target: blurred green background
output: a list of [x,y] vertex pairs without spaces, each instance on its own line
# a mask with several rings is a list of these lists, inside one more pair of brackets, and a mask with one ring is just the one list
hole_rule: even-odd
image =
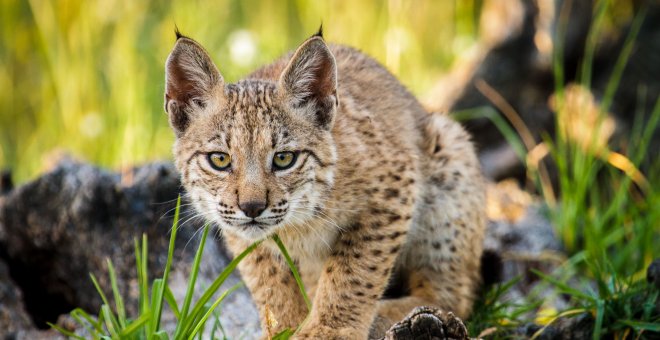
[[210,52],[227,81],[236,81],[254,69],[293,49],[323,23],[326,40],[358,47],[384,64],[416,94],[423,96],[460,53],[475,42],[481,0],[426,1],[335,1],[323,2],[301,1],[152,1],[114,0],[92,1],[72,0],[50,1],[3,0],[0,12],[1,31],[0,55],[0,169],[11,169],[15,181],[22,182],[38,175],[44,168],[49,156],[62,150],[75,156],[101,165],[115,168],[137,164],[154,159],[169,159],[173,135],[169,129],[163,107],[164,61],[173,45],[175,23],[184,34],[201,42]]

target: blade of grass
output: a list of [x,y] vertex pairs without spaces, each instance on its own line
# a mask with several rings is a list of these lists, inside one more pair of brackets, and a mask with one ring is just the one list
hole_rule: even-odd
[[287,251],[286,248],[277,234],[273,234],[272,238],[282,253],[289,267],[292,272],[301,293],[307,306],[309,312],[312,310],[312,305],[311,301],[308,296],[302,280],[294,263]]
[[204,315],[197,323],[192,332],[189,335],[187,339],[192,340],[194,337],[201,329],[205,324],[208,319],[217,306],[223,301],[228,294],[230,294],[237,289],[243,285],[240,281],[239,283],[233,286],[222,294],[211,306]]
[[619,320],[619,322],[634,328],[635,330],[640,331],[645,330],[643,331],[660,332],[660,322],[643,322],[632,320]]
[[142,257],[141,255],[142,262],[139,266],[142,273],[142,287],[140,287],[140,293],[143,298],[142,303],[143,312],[147,312],[149,309],[149,286],[148,269],[149,257],[148,253],[149,247],[147,243],[147,234],[142,234]]
[[154,332],[154,336],[156,339],[169,340],[169,337],[166,331],[162,330],[155,333]]
[[605,316],[605,301],[601,299],[597,299],[596,302],[596,320],[592,337],[592,339],[596,340],[601,339],[603,330],[603,320]]
[[98,336],[96,330],[92,327],[85,321],[78,316],[71,313],[71,317],[81,326],[83,327],[88,334],[92,336],[93,339],[98,339]]
[[155,314],[151,324],[151,333],[155,333],[159,328],[162,314],[163,300],[165,292],[165,287],[167,286],[168,278],[171,267],[175,245],[175,241],[178,228],[181,199],[179,195],[176,205],[173,225],[171,233],[166,264],[162,279],[162,283],[157,291],[157,294],[152,302],[154,308],[153,312]]
[[598,44],[600,35],[607,12],[607,8],[609,7],[610,0],[601,0],[596,3],[595,15],[590,28],[588,32],[585,49],[584,56],[581,67],[580,82],[587,88],[591,87],[593,61],[597,44]]
[[136,332],[141,330],[142,326],[146,325],[148,322],[151,316],[150,314],[143,314],[135,320],[131,322],[130,323],[130,324],[121,331],[120,336],[121,339],[125,339],[128,337],[133,336]]
[[[194,293],[197,278],[201,261],[201,258],[204,250],[210,227],[208,224],[206,224],[195,256],[185,297],[183,306],[181,312],[181,320],[185,320],[187,318],[189,309],[191,304]],[[179,336],[183,329],[178,326],[175,333],[175,337]]]
[[222,340],[228,340],[227,335],[225,330],[219,318],[220,314],[220,309],[216,309],[216,311],[214,311],[214,324],[212,329],[211,332],[212,335],[215,334],[218,329],[219,329],[222,335]]
[[527,155],[527,151],[519,136],[491,106],[484,106],[471,109],[459,111],[452,113],[452,116],[457,120],[462,121],[471,120],[479,118],[485,118],[491,121],[512,148],[521,162],[525,162]]
[[[148,245],[146,233],[142,233],[141,261],[138,265],[140,272],[141,272],[140,277],[142,278],[140,290],[140,297],[141,303],[140,312],[143,314],[151,314],[150,306],[148,280]],[[151,317],[148,322],[148,327],[143,327],[143,334],[144,338],[148,338],[149,331],[151,324]]]
[[95,320],[90,315],[80,308],[75,308],[71,313],[72,316],[77,317],[81,317],[90,324],[92,325],[97,332],[101,332],[103,331],[102,326],[102,321],[101,323],[99,319]]
[[166,301],[170,307],[173,313],[177,320],[181,319],[180,318],[180,312],[175,298],[169,286],[170,285],[165,285],[165,292],[164,297]]
[[[146,254],[143,253],[147,246],[146,241],[146,234],[142,234],[142,248],[137,238],[134,241],[138,287],[138,311],[139,315],[151,314],[149,310],[148,292],[147,262],[142,260],[146,258]],[[148,329],[150,329],[150,324],[147,319],[147,327],[142,328],[142,337],[146,339]]]
[[94,274],[90,273],[90,277],[92,281],[92,282],[100,296],[103,302],[103,304],[108,305],[109,305],[108,299],[107,298],[103,292]]
[[272,340],[287,340],[291,338],[293,336],[294,332],[294,331],[290,329],[286,329],[278,333],[272,337]]
[[192,323],[197,317],[201,317],[201,312],[205,305],[234,270],[236,269],[237,265],[261,243],[261,241],[257,241],[247,248],[241,253],[233,259],[203,294],[193,307],[189,317],[182,321],[183,325],[182,324],[183,334],[187,334],[193,326]]
[[93,283],[103,302],[103,306],[109,307],[108,308],[108,310],[106,314],[103,309],[102,307],[101,312],[104,313],[104,318],[107,319],[111,320],[113,325],[118,325],[118,323],[114,315],[109,308],[110,305],[106,296],[103,292],[95,276],[91,273],[90,272],[90,277]]
[[63,328],[59,326],[49,322],[47,322],[47,325],[52,328],[56,330],[62,334],[68,337],[74,338],[80,340],[85,340],[85,338]]
[[126,325],[126,315],[124,306],[124,302],[119,290],[117,282],[116,273],[113,265],[111,260],[108,257],[106,260],[108,267],[109,274],[113,295],[115,302],[116,309],[119,326],[123,329]]
[[555,285],[562,290],[567,293],[578,298],[593,302],[593,297],[586,294],[577,289],[573,288],[569,286],[565,283],[558,280],[535,269],[531,269],[532,272],[543,279]]
[[101,306],[101,310],[105,324],[106,328],[110,334],[111,338],[114,339],[119,339],[119,338],[118,330],[119,328],[115,319],[114,318],[110,308],[109,305],[105,304]]
[[[150,298],[151,303],[149,311],[150,311],[151,317],[149,320],[149,325],[148,329],[147,334],[148,339],[153,339],[159,327],[155,325],[156,317],[156,311],[159,304],[158,300],[158,295],[162,287],[163,283],[161,278],[153,280],[152,284],[151,299]],[[161,299],[160,303],[162,303]]]
[[603,97],[603,101],[601,105],[603,112],[607,112],[610,107],[624,71],[633,50],[634,44],[638,35],[647,13],[647,7],[644,5],[634,19],[624,42],[623,47],[618,57],[611,75],[606,86],[605,92]]
[[559,314],[551,320],[543,327],[534,333],[530,339],[530,340],[534,340],[540,336],[546,328],[559,319],[563,317],[570,316],[587,312],[585,309],[579,308],[581,309],[573,309],[565,311]]
[[144,278],[142,277],[141,264],[142,263],[141,256],[140,244],[137,238],[134,238],[134,255],[136,263],[136,274],[138,286],[138,310],[141,314],[143,311],[143,297],[146,296],[142,290],[142,282]]

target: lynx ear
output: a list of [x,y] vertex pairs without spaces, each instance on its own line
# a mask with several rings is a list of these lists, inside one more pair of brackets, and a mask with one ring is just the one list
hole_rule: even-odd
[[288,65],[283,72],[279,80],[279,86],[285,97],[294,108],[304,109],[306,113],[319,127],[329,130],[333,125],[335,111],[338,104],[337,89],[337,70],[334,57],[320,34],[312,36],[297,49]]
[[183,36],[177,31],[177,41],[167,60],[166,65],[165,109],[169,116],[170,124],[178,138],[188,128],[197,108],[202,108],[206,105],[212,90],[223,83],[223,79],[220,73],[203,47],[193,40]]

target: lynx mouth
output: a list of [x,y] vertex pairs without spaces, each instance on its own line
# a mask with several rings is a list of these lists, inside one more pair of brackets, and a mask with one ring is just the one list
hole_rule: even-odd
[[268,218],[264,220],[260,219],[246,219],[242,221],[230,220],[224,219],[224,223],[230,228],[235,230],[242,234],[246,239],[255,240],[264,238],[271,234],[277,227],[281,225],[285,218],[280,217],[278,218]]
[[265,229],[265,227],[271,226],[275,224],[270,223],[255,221],[257,220],[253,220],[251,221],[239,224],[237,225],[240,227],[246,228],[255,227],[262,229]]
[[241,237],[247,240],[252,241],[257,241],[262,240],[268,237],[276,231],[277,227],[282,223],[274,223],[262,222],[254,220],[236,224],[232,223],[228,223],[230,228],[237,232]]

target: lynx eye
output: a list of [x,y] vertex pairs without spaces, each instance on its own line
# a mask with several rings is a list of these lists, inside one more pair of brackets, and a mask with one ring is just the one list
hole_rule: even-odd
[[283,152],[279,152],[274,155],[273,160],[273,166],[274,170],[285,170],[291,168],[295,163],[297,157],[296,153],[288,151]]
[[223,171],[228,170],[231,164],[231,157],[227,153],[219,152],[212,152],[207,155],[210,166],[216,170]]

